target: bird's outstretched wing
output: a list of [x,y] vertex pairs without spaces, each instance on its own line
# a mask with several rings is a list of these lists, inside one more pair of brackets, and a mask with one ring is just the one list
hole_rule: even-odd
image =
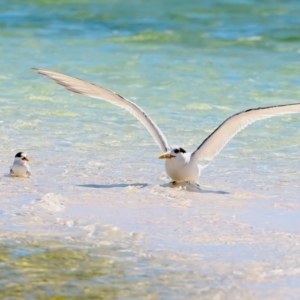
[[134,116],[146,127],[162,151],[167,151],[169,148],[169,146],[166,138],[162,132],[158,127],[142,109],[134,103],[128,100],[122,96],[112,91],[77,78],[60,73],[49,70],[43,69],[33,68],[33,70],[40,74],[45,76],[53,80],[67,89],[73,92],[95,98],[101,99],[123,108],[130,112]]
[[249,125],[256,121],[281,115],[288,114],[296,113],[300,113],[300,103],[296,104],[293,104],[274,106],[251,109],[238,113],[230,117],[226,120],[204,140],[200,146],[192,153],[192,157],[197,160],[210,160],[219,153],[226,144],[238,133]]

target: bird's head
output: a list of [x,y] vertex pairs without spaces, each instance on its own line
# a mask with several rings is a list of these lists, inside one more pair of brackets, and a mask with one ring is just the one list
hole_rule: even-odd
[[26,153],[20,152],[18,152],[15,156],[15,161],[16,161],[24,163],[29,161],[29,159],[27,157]]
[[178,158],[183,157],[186,152],[183,148],[179,147],[175,146],[177,147],[172,147],[166,152],[162,154],[157,158],[161,159],[167,159]]

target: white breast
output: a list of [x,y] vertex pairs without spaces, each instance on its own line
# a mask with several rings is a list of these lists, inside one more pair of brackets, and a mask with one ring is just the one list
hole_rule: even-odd
[[166,158],[165,165],[166,172],[173,182],[174,181],[180,182],[185,181],[198,182],[199,173],[199,169],[197,164],[190,160],[191,154],[189,153],[185,153],[180,156],[176,156],[175,158],[167,159]]
[[29,171],[28,166],[27,166],[23,164],[22,165],[20,164],[14,164],[11,168],[14,174],[14,176],[25,177],[27,177],[28,176],[27,171]]

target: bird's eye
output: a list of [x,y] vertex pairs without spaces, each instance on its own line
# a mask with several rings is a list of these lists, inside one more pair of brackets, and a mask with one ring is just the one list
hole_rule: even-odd
[[180,150],[176,149],[175,148],[174,153],[179,153],[179,151]]

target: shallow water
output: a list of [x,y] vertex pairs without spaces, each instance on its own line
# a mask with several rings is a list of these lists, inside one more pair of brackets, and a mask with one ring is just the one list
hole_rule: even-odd
[[[145,110],[164,132],[171,144],[177,144],[192,152],[210,132],[230,115],[245,109],[255,107],[299,102],[300,6],[299,1],[181,1],[80,1],[15,1],[0,1],[0,49],[1,57],[0,106],[2,113],[0,132],[1,238],[0,257],[1,269],[0,286],[2,299],[84,299],[244,299],[298,299],[300,263],[299,169],[299,115],[274,118],[251,125],[231,141],[203,172],[199,180],[201,191],[189,186],[169,186],[162,161],[158,160],[159,149],[145,129],[127,112],[101,101],[74,95],[31,71],[31,67],[49,68],[82,78],[116,91],[135,102]],[[15,153],[25,150],[31,159],[32,179],[14,179],[7,175]]]

